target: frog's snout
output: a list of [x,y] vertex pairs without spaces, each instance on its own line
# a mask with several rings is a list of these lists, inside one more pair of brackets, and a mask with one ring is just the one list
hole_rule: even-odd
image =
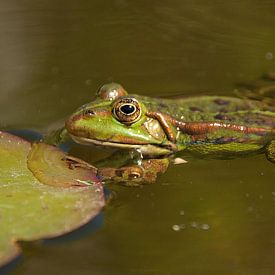
[[95,119],[109,115],[109,113],[104,110],[101,110],[93,108],[87,108],[80,110],[75,114],[71,115],[66,121],[65,123],[65,127],[69,133],[78,136],[82,136],[86,137],[91,134],[92,131],[95,131],[95,129],[98,125],[98,120],[95,120]]

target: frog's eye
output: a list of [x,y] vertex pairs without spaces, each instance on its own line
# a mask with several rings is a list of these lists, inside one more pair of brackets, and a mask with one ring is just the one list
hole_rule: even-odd
[[125,124],[129,125],[135,122],[140,118],[141,114],[141,108],[137,100],[133,98],[120,98],[114,103],[113,108],[113,113],[115,118],[119,121]]
[[115,83],[110,83],[102,86],[99,90],[97,94],[101,99],[108,100],[113,100],[119,97],[126,96],[127,94],[127,93],[123,87],[119,84]]

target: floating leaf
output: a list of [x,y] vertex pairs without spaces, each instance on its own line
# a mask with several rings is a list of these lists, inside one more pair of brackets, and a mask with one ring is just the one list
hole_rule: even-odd
[[[95,171],[89,165],[82,161],[77,165],[79,159],[74,159],[74,167],[72,168],[66,160],[70,158],[56,148],[52,146],[44,144],[35,144],[34,147],[28,142],[11,134],[0,132],[0,266],[11,260],[18,255],[20,251],[15,241],[22,240],[27,241],[58,236],[71,231],[86,223],[96,215],[97,215],[104,205],[104,198],[102,184],[95,178]],[[59,186],[71,186],[65,188]],[[39,182],[39,178],[44,183]],[[27,167],[29,166],[33,172]],[[33,175],[38,175],[37,178]]]

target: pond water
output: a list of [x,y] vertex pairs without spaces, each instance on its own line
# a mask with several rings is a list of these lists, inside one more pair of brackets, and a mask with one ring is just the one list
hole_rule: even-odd
[[[200,1],[163,0],[159,1],[132,1],[120,0],[98,1],[23,1],[15,0],[0,2],[0,107],[1,129],[33,129],[45,132],[61,121],[79,106],[91,100],[100,85],[112,81],[122,83],[129,92],[153,96],[188,94],[221,94],[232,95],[236,83],[251,81],[264,73],[275,69],[275,6],[274,1]],[[132,188],[112,184],[107,187],[114,197],[99,218],[100,222],[96,231],[80,234],[73,238],[50,242],[23,243],[24,254],[12,270],[13,274],[213,274],[275,274],[275,167],[262,155],[227,160],[189,159],[187,164],[170,166],[167,172],[159,177],[155,184]],[[90,155],[102,156],[107,153],[91,147]]]

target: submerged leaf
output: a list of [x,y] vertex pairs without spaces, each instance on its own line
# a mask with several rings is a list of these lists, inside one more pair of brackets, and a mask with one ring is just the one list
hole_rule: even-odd
[[66,187],[75,186],[83,186],[90,185],[85,181],[92,182],[98,182],[96,175],[97,169],[89,164],[77,158],[67,156],[61,151],[57,147],[41,143],[34,143],[28,157],[27,163],[28,167],[33,173],[38,180],[43,183],[54,186]]
[[[19,253],[19,249],[16,245],[16,240],[22,240],[27,241],[58,236],[71,231],[86,223],[96,215],[97,215],[104,205],[104,198],[102,184],[95,178],[95,171],[87,164],[81,161],[81,167],[73,169],[61,159],[66,159],[66,155],[55,147],[45,144],[34,145],[33,149],[30,143],[18,137],[4,132],[0,132],[0,266],[13,259]],[[32,167],[33,173],[29,170],[28,165]],[[39,178],[43,180],[46,184],[39,182]],[[59,186],[72,186],[66,188]],[[38,175],[37,178],[33,175]]]

